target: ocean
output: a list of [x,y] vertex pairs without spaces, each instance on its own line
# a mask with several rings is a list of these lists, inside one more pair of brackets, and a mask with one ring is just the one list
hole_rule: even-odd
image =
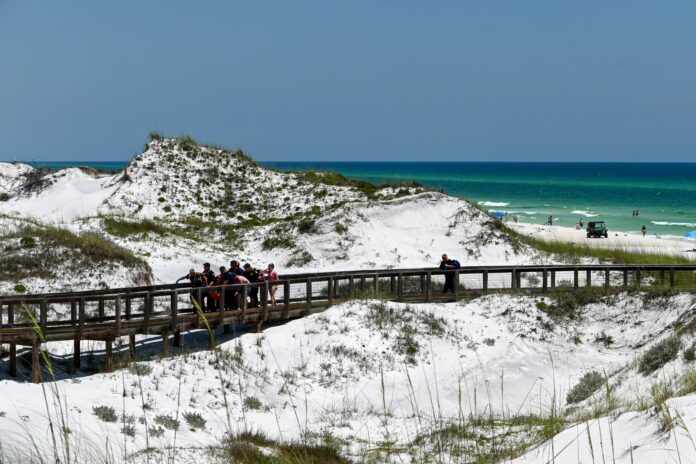
[[[439,163],[349,162],[265,162],[266,166],[282,170],[335,170],[350,178],[377,182],[418,182],[429,187],[443,190],[448,194],[477,202],[483,209],[519,215],[521,221],[542,224],[552,215],[555,225],[573,227],[579,219],[605,221],[609,230],[639,233],[644,224],[650,235],[682,237],[687,231],[696,230],[696,163],[513,163],[463,162]],[[60,168],[68,166],[84,165],[107,170],[122,169],[126,162],[55,162],[37,164]],[[632,214],[637,209],[638,217]]]

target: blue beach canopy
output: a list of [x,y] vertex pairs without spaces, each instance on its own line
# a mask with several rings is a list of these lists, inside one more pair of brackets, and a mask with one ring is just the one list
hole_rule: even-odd
[[[504,217],[504,213],[499,211],[489,211],[490,214],[501,218]],[[696,232],[695,230],[694,232]]]
[[694,231],[690,231],[684,234],[684,237],[692,237],[696,238],[696,230],[692,230]]

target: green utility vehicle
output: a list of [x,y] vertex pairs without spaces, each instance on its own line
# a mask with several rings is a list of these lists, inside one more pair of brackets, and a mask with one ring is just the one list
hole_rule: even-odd
[[605,221],[595,221],[593,222],[589,222],[586,230],[588,238],[595,237],[601,237],[608,238],[608,231],[604,222]]

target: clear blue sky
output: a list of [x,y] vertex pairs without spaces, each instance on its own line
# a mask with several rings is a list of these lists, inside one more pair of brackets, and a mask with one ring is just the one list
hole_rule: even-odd
[[200,141],[242,148],[261,160],[432,160],[696,161],[696,3],[692,1],[471,1],[339,0],[265,1],[10,1],[0,0],[0,160],[126,160],[140,150],[151,129],[169,135],[190,134]]

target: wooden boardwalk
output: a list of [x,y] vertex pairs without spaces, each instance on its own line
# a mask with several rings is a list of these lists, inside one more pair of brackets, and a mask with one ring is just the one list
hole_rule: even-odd
[[[191,303],[192,297],[202,302],[210,290],[220,292],[221,308],[204,314],[208,323],[214,330],[221,326],[228,332],[230,324],[255,324],[258,331],[266,321],[279,321],[302,316],[324,309],[338,301],[350,298],[375,296],[392,300],[414,302],[455,301],[464,296],[496,292],[535,292],[570,291],[583,287],[694,288],[696,265],[595,265],[503,266],[467,267],[454,271],[444,271],[434,268],[365,270],[283,275],[271,285],[278,285],[276,305],[271,305],[268,294],[269,282],[193,289],[185,284],[122,288],[61,293],[0,296],[0,344],[9,344],[9,371],[12,376],[17,376],[17,346],[29,346],[32,351],[32,381],[41,381],[40,352],[42,343],[71,340],[74,344],[72,370],[80,369],[81,340],[96,340],[105,342],[106,371],[113,369],[112,346],[117,338],[128,337],[130,355],[135,356],[135,335],[161,334],[163,355],[169,355],[170,336],[175,347],[180,345],[182,332],[207,328],[204,320]],[[250,308],[247,298],[235,297],[235,293],[245,295],[252,289],[259,289],[258,307]],[[454,281],[455,293],[441,294],[445,273]],[[238,309],[225,309],[234,298]]]

